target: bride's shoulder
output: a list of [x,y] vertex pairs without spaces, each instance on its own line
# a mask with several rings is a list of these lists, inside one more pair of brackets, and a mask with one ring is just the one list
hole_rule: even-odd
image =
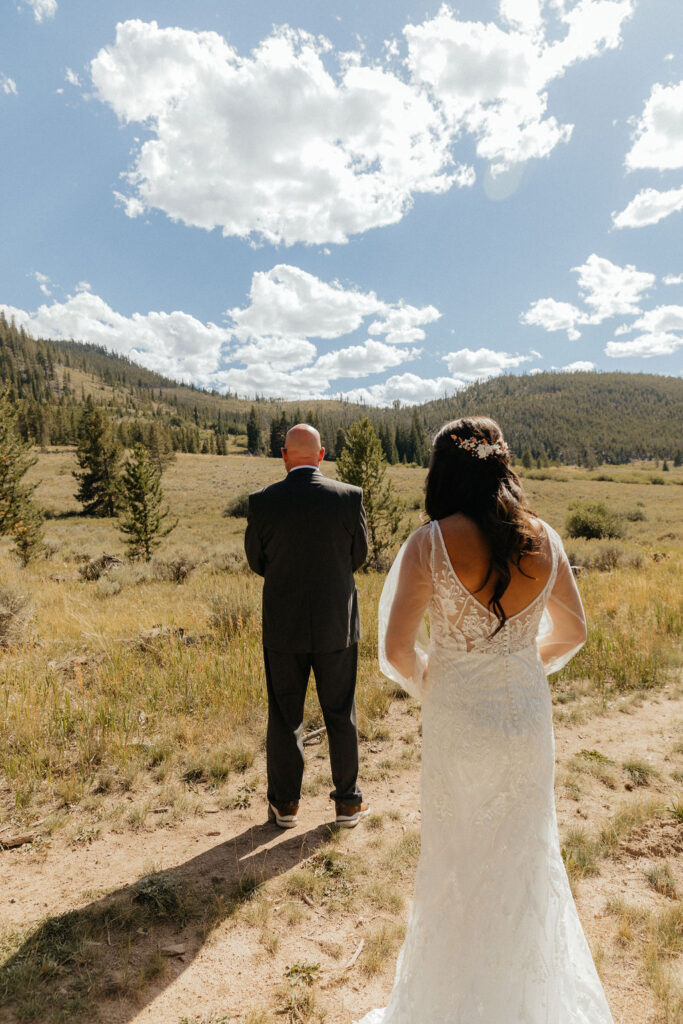
[[429,549],[431,545],[433,522],[429,521],[416,529],[409,535],[403,545],[403,549],[405,553],[414,555],[423,553]]

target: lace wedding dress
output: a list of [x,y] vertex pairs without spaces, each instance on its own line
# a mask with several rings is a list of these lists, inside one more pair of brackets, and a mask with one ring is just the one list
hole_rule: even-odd
[[[403,546],[387,578],[380,603],[380,665],[384,673],[422,701],[423,739],[421,787],[422,842],[411,914],[388,1007],[368,1012],[361,1024],[614,1024],[571,895],[560,851],[553,793],[554,749],[550,696],[545,674],[560,669],[582,645],[584,621],[580,599],[559,535],[543,523],[552,553],[552,571],[542,592],[492,639],[488,639],[498,620],[462,584],[452,568],[438,521],[418,529]],[[430,638],[424,626],[425,610],[430,616]]]

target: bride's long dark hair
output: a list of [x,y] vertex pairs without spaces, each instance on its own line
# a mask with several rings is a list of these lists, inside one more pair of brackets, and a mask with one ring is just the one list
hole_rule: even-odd
[[[493,575],[495,580],[494,591],[487,603],[499,622],[493,636],[503,627],[507,618],[500,602],[511,580],[510,564],[527,576],[520,567],[521,557],[538,551],[540,543],[538,535],[532,525],[534,514],[526,505],[520,481],[510,464],[505,448],[502,431],[496,422],[487,417],[466,417],[446,423],[434,438],[425,488],[425,510],[431,520],[439,520],[458,512],[473,520],[482,530],[490,546],[490,559],[485,578],[476,592],[482,591]],[[496,446],[486,457],[479,457],[475,447],[480,444]],[[470,449],[461,445],[463,441],[471,441]]]

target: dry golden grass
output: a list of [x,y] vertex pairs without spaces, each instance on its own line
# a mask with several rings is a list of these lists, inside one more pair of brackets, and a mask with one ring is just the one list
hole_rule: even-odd
[[[164,476],[165,495],[180,523],[150,566],[124,564],[86,583],[78,571],[84,560],[106,552],[122,556],[124,547],[114,521],[80,517],[73,495],[73,452],[42,453],[31,475],[40,482],[36,500],[54,516],[45,522],[49,557],[22,571],[3,543],[0,566],[6,588],[30,599],[32,622],[9,639],[0,667],[0,762],[6,787],[0,820],[52,815],[47,827],[60,827],[59,807],[105,805],[117,816],[117,794],[135,790],[139,801],[125,812],[128,828],[144,825],[151,802],[168,804],[170,818],[193,812],[184,796],[192,786],[227,792],[223,800],[249,802],[249,792],[239,788],[263,742],[266,709],[260,634],[260,580],[245,570],[242,548],[244,521],[223,516],[224,507],[240,493],[265,485],[283,475],[279,461],[262,458],[179,455]],[[643,566],[588,573],[580,582],[590,625],[589,641],[581,653],[553,684],[558,700],[604,706],[612,697],[660,686],[680,663],[679,643],[683,618],[680,599],[681,470],[667,472],[665,487],[648,484],[651,466],[608,470],[617,482],[597,480],[599,473],[565,468],[529,474],[526,483],[536,511],[561,528],[570,501],[586,498],[609,500],[624,512],[640,503],[646,519],[630,522],[627,543],[641,551]],[[358,711],[361,736],[382,739],[384,718],[395,691],[381,680],[376,661],[376,608],[384,578],[376,574],[358,575],[363,629],[360,651]],[[389,471],[407,506],[407,522],[417,526],[425,471],[399,466]],[[312,729],[323,724],[313,694],[307,703],[306,720]],[[372,770],[382,779],[406,765],[380,761]],[[190,568],[184,583],[172,582],[179,558]],[[140,634],[163,626],[160,635],[144,638]],[[653,561],[654,551],[667,557]]]

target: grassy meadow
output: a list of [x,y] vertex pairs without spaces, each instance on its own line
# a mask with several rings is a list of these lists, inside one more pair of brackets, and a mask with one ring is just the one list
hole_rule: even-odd
[[[69,820],[64,810],[83,802],[100,805],[98,794],[135,791],[164,787],[164,804],[186,806],[186,780],[225,785],[230,775],[250,764],[262,743],[265,711],[259,619],[261,581],[247,569],[241,546],[245,520],[224,516],[225,507],[238,495],[280,478],[281,463],[263,458],[179,455],[164,474],[165,497],[180,522],[150,564],[127,562],[115,521],[80,517],[73,495],[73,454],[67,450],[42,453],[30,474],[39,482],[35,500],[46,510],[47,557],[21,570],[7,547],[0,553],[4,588],[23,606],[7,624],[6,647],[0,659],[0,761],[3,777],[2,814],[23,820],[40,814],[56,826]],[[625,517],[625,537],[616,541],[567,541],[571,562],[602,567],[587,570],[580,582],[591,633],[585,649],[554,683],[565,715],[580,701],[627,700],[663,683],[679,665],[682,616],[680,599],[683,469],[661,474],[646,465],[590,471],[567,468],[530,471],[524,481],[531,507],[562,531],[569,505],[576,500],[602,500]],[[376,574],[358,574],[363,626],[358,693],[361,733],[372,737],[392,699],[392,688],[383,682],[376,665],[376,609],[383,578]],[[424,470],[394,466],[389,473],[406,505],[406,527],[419,525]],[[82,567],[105,552],[124,560],[94,580],[83,580]],[[312,698],[307,719],[312,730],[323,722]],[[134,814],[144,817],[144,803]]]
[[[135,848],[164,828],[181,833],[184,822],[265,805],[263,756],[266,711],[260,635],[260,580],[247,569],[242,548],[245,520],[223,515],[236,496],[281,478],[281,463],[263,458],[178,455],[162,479],[166,500],[180,522],[150,564],[128,562],[115,522],[81,517],[74,496],[72,451],[42,451],[32,471],[37,501],[46,511],[46,555],[23,570],[4,541],[0,553],[0,857],[13,857],[13,877],[29,876],[54,855],[82,857],[91,844],[132,841],[126,857],[136,871]],[[221,889],[205,888],[223,870],[212,851],[170,874],[152,862],[137,883],[74,895],[74,909],[0,931],[0,1021],[71,1021],[88,1014],[94,998],[140,1007],[171,970],[162,942],[193,929],[197,947],[232,940],[241,958],[252,945],[267,966],[270,1001],[235,1014],[249,1024],[284,1018],[292,1024],[337,1020],[338,995],[359,976],[367,986],[390,984],[419,846],[418,810],[404,822],[388,795],[403,784],[418,808],[419,709],[382,678],[376,666],[376,607],[384,578],[379,574],[358,574],[363,628],[358,693],[363,783],[378,784],[387,801],[349,839],[326,827],[309,848],[295,835],[287,863],[242,870]],[[603,752],[602,717],[619,710],[630,729],[652,699],[662,701],[662,723],[681,696],[683,470],[644,464],[590,470],[566,467],[527,471],[523,479],[531,507],[563,533],[568,509],[576,501],[602,501],[622,516],[624,531],[619,540],[565,541],[586,606],[590,636],[584,649],[552,683],[557,726],[572,738],[557,781],[561,814],[580,814],[581,825],[563,829],[564,857],[576,893],[585,892],[587,917],[604,919],[605,934],[592,941],[596,962],[616,991],[632,973],[641,1009],[625,1010],[624,1024],[680,1023],[683,999],[671,972],[683,945],[680,857],[658,860],[641,880],[640,903],[613,894],[594,916],[590,886],[600,877],[622,894],[619,860],[626,842],[636,843],[644,829],[659,829],[667,843],[683,816],[683,771],[671,767],[683,752],[683,738],[653,766],[633,739],[626,755]],[[424,470],[397,465],[388,472],[406,505],[405,529],[419,525]],[[305,800],[323,799],[329,784],[325,743],[304,778]],[[236,1015],[177,1016],[165,1010],[152,1019],[177,1024],[218,1024]],[[1,852],[3,835],[34,834],[22,863],[19,850]],[[122,560],[87,580],[87,562],[106,553]],[[312,692],[307,705],[306,731],[323,724]],[[344,967],[349,942],[358,950],[358,976]],[[133,1020],[132,1008],[106,1019]],[[623,1004],[640,1007],[632,993]]]

